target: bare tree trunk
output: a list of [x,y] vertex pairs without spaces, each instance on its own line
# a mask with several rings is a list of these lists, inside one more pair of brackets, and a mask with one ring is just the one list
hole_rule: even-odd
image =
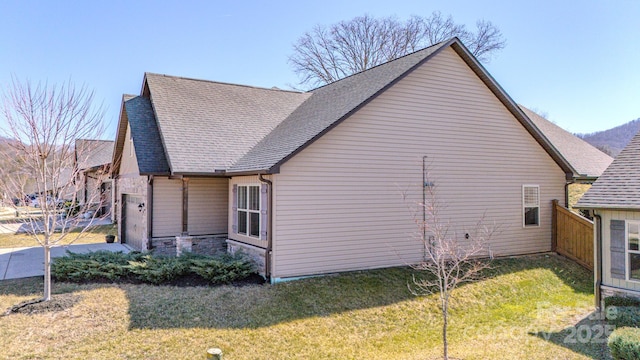
[[47,301],[51,300],[51,259],[50,255],[51,248],[49,244],[47,244],[43,247],[44,249],[44,292],[43,301]]
[[448,299],[444,298],[446,299],[443,299],[442,309],[443,313],[443,350],[444,360],[448,360],[448,342],[447,338],[448,318]]

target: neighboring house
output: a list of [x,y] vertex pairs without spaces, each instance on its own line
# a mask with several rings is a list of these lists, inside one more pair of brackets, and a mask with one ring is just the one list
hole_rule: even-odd
[[497,256],[551,251],[552,199],[565,199],[566,183],[597,174],[578,170],[502,89],[459,40],[455,38],[308,92],[283,91],[146,73],[140,96],[124,96],[113,158],[121,240],[138,248],[173,254],[185,250],[222,249],[226,240],[229,251],[244,250],[258,260],[262,273],[274,282],[290,278],[344,271],[405,265],[423,260],[423,245],[411,237],[418,229],[408,208],[422,200],[424,164],[444,206],[441,216],[461,238],[481,219],[499,225],[500,230],[490,242],[492,252]]
[[[524,106],[520,105],[520,107],[527,116],[554,146],[557,150],[571,165],[577,173],[574,180],[581,183],[593,183],[601,175],[614,159],[598,149],[555,124],[537,114]],[[569,201],[565,199],[565,202]]]
[[600,306],[601,301],[604,296],[621,293],[640,297],[640,133],[638,133],[622,151],[600,177],[577,203],[576,207],[590,210],[595,218],[595,268],[595,280],[596,306]]
[[98,212],[98,216],[107,216],[111,214],[113,200],[112,181],[110,174],[111,163],[113,155],[114,141],[106,140],[79,139],[75,141],[76,190],[77,188],[76,199],[81,204],[88,204],[88,208]]

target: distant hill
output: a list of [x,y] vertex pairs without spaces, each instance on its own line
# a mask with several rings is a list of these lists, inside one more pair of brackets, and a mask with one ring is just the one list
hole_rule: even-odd
[[601,131],[588,134],[574,134],[602,151],[614,157],[616,157],[638,131],[640,131],[640,118],[608,130]]

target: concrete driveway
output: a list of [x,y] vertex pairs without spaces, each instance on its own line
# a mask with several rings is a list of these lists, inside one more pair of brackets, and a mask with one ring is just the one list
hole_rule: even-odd
[[[22,278],[44,275],[44,250],[40,247],[30,247],[26,248],[10,248],[0,249],[0,280]],[[55,247],[51,249],[51,254],[52,258],[65,256],[67,250],[76,253],[84,253],[105,250],[116,252],[121,251],[127,253],[131,250],[128,246],[118,243],[104,243],[100,244],[83,244],[60,246]]]

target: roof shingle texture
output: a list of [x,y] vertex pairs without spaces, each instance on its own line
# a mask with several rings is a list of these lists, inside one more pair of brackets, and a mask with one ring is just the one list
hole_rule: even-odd
[[269,169],[288,157],[329,128],[388,85],[399,78],[423,60],[444,46],[447,42],[443,42],[343,79],[311,91],[312,95],[229,169],[229,172],[259,171]]
[[114,145],[114,141],[108,140],[77,139],[75,145],[78,169],[82,170],[111,163]]
[[595,178],[599,177],[612,162],[613,158],[594,147],[588,143],[540,116],[526,107],[519,105],[521,109],[544,135],[556,149],[569,163],[580,176],[580,177]]
[[582,197],[575,207],[584,208],[632,209],[640,209],[640,131],[622,151],[605,171],[602,175]]
[[155,112],[158,126],[165,147],[168,162],[172,172],[178,174],[209,174],[219,170],[226,170],[244,155],[302,103],[311,94],[297,92],[260,88],[147,73],[146,78]]
[[169,174],[169,168],[161,141],[159,133],[151,104],[148,98],[137,96],[124,101],[125,109],[128,119],[139,169],[141,174]]

